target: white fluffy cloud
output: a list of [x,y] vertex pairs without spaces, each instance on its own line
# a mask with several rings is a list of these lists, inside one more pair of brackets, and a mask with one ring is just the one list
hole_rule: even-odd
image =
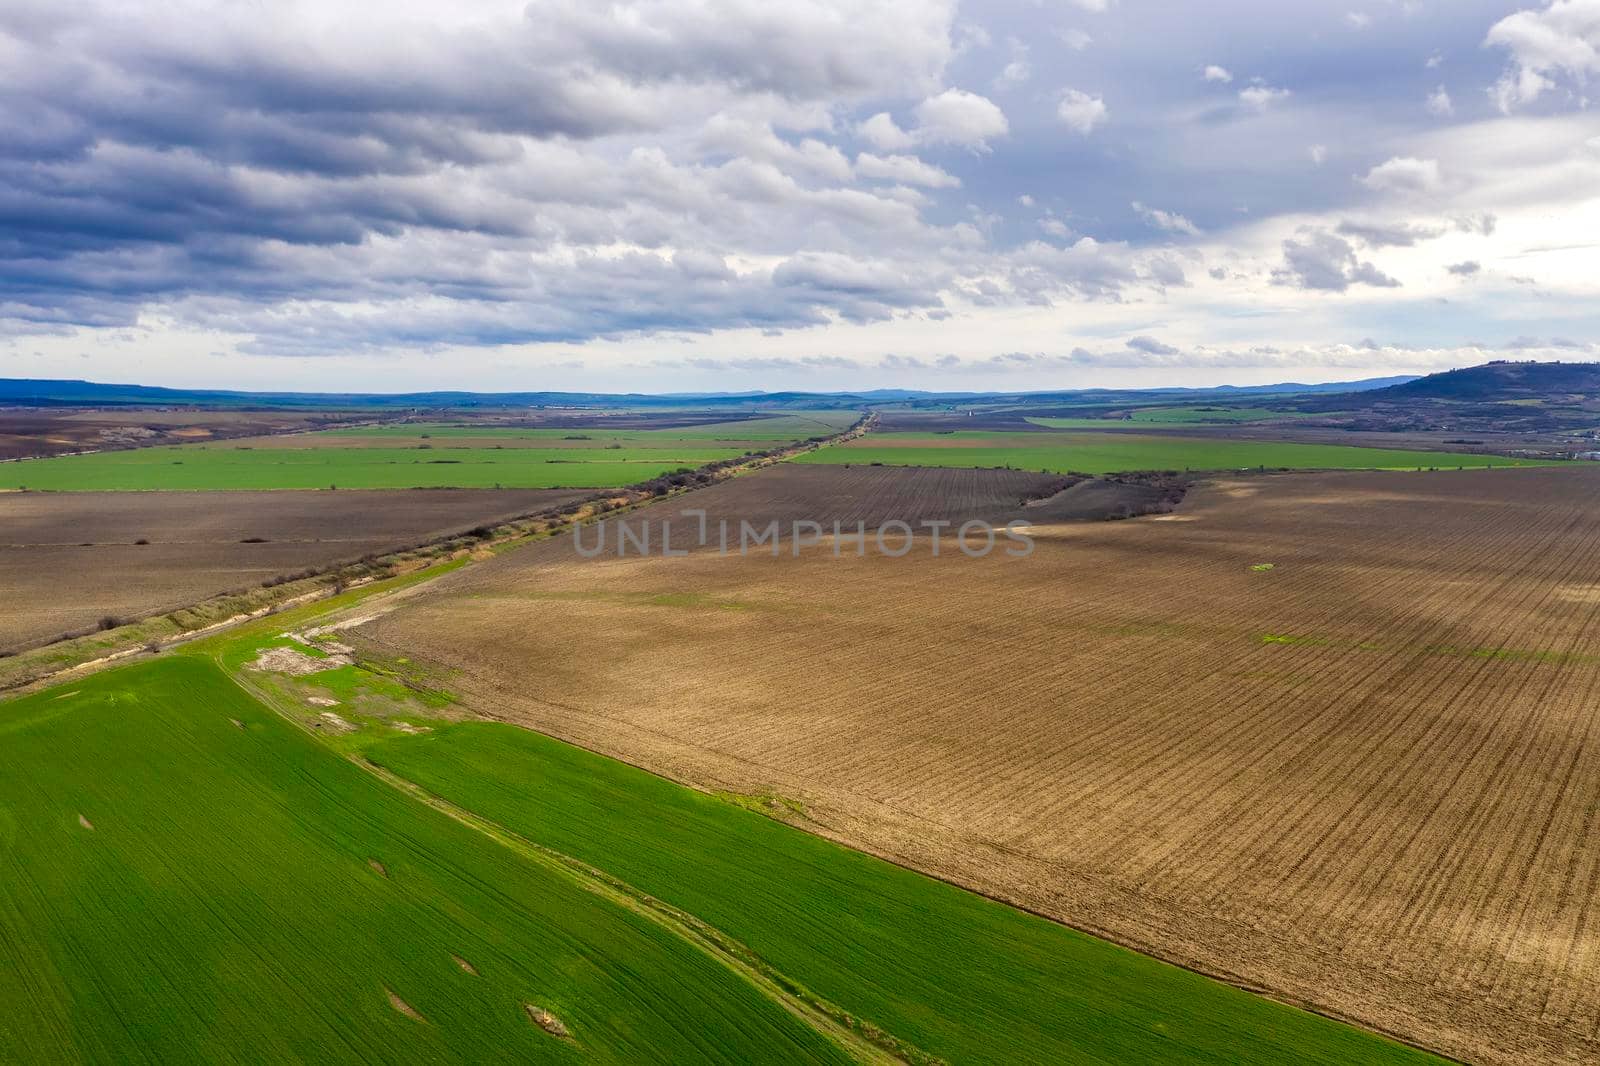
[[1258,111],[1264,111],[1273,105],[1287,99],[1291,94],[1291,90],[1259,84],[1249,86],[1239,92],[1239,100],[1246,106]]
[[1136,213],[1150,225],[1163,231],[1194,236],[1198,236],[1202,233],[1197,226],[1182,215],[1147,206],[1135,200],[1130,205]]
[[1555,0],[1542,10],[1523,10],[1501,20],[1489,30],[1484,44],[1510,51],[1511,64],[1491,91],[1503,112],[1533,102],[1566,78],[1581,87],[1589,76],[1600,74],[1600,0]]
[[918,146],[952,145],[980,150],[987,149],[989,141],[1005,136],[1009,131],[1009,124],[1002,110],[985,97],[961,89],[948,89],[920,102],[913,110],[915,125],[908,129],[902,129],[888,112],[879,112],[857,126],[857,134],[876,148],[887,151],[896,151]]
[[879,156],[869,153],[861,153],[856,160],[856,172],[865,177],[893,181],[905,184],[936,188],[950,188],[960,186],[960,181],[949,173],[916,157],[903,155]]
[[886,112],[878,112],[858,125],[857,132],[859,136],[877,148],[890,151],[905,149],[913,146],[916,142],[916,138],[898,126],[892,116]]
[[1010,125],[1001,109],[985,97],[960,89],[948,89],[923,101],[915,109],[917,124],[915,135],[919,143],[936,145],[947,144],[978,148],[985,147],[989,141],[1007,135]]
[[1371,168],[1367,174],[1358,179],[1362,185],[1376,192],[1417,194],[1433,192],[1439,189],[1443,182],[1439,162],[1433,159],[1420,159],[1412,157],[1395,157]]
[[1205,81],[1225,84],[1233,82],[1233,75],[1226,68],[1216,65],[1209,65],[1204,68],[1203,77]]
[[1067,89],[1061,94],[1057,107],[1057,117],[1071,129],[1085,136],[1108,120],[1108,110],[1102,98],[1074,89]]

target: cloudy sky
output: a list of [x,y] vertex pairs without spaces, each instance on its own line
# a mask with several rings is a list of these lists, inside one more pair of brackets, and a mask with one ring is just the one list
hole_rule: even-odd
[[0,0],[0,376],[67,377],[180,385],[388,390],[426,387],[667,391],[887,387],[963,390],[1338,379],[1438,369],[1496,358],[1600,358],[1600,1],[1036,0],[453,0],[165,0],[161,3]]

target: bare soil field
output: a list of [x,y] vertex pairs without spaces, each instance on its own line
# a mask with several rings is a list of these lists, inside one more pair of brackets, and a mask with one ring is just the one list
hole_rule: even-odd
[[1199,440],[1239,440],[1339,445],[1392,449],[1505,454],[1559,453],[1591,450],[1595,444],[1564,433],[1517,430],[1403,429],[1360,428],[1359,422],[1348,426],[1330,416],[1265,422],[1204,425],[1127,421],[1114,418],[1097,419],[1097,425],[1051,429],[1031,419],[1084,417],[1084,409],[1044,406],[981,411],[971,416],[958,412],[890,411],[880,413],[878,429],[884,433],[996,432],[1082,432],[1195,438]]
[[726,521],[736,528],[740,520],[763,524],[776,520],[786,535],[796,521],[815,521],[831,532],[833,523],[852,530],[861,522],[870,530],[891,519],[916,526],[925,521],[959,521],[974,518],[1000,523],[1023,514],[1025,503],[1054,495],[1074,481],[1061,476],[1020,471],[937,468],[901,468],[869,466],[829,467],[784,463],[750,476],[733,479],[683,498],[680,504],[657,507],[631,520],[641,526],[647,515],[674,520],[676,528],[687,528],[677,514],[686,508],[705,510],[709,527]]
[[[1359,446],[1375,448],[1517,455],[1592,449],[1593,445],[1564,434],[1546,433],[1431,430],[1384,431],[1295,422],[1282,422],[1269,425],[1243,423],[1235,425],[1199,426],[1163,424],[1158,427],[1163,435],[1191,437],[1201,439],[1242,440]],[[1130,422],[1110,422],[1104,432],[1137,434],[1150,431],[1149,425]]]
[[[819,535],[804,523],[815,523],[830,539],[836,523],[842,536],[854,537],[859,529],[871,532],[888,522],[904,523],[918,535],[931,538],[935,523],[946,543],[967,520],[985,521],[998,529],[1012,520],[1030,525],[1112,520],[1171,508],[1169,501],[1180,500],[1187,484],[1181,479],[1085,479],[1024,471],[933,467],[825,466],[786,463],[685,496],[677,505],[661,505],[620,518],[631,534],[625,550],[638,554],[647,543],[650,550],[722,550],[724,528],[730,550],[738,550],[742,523],[750,524],[752,550],[771,550],[765,540],[757,544],[754,538],[775,521],[779,548],[789,552],[797,530],[804,541]],[[619,535],[617,518],[600,522],[603,533],[587,528],[578,541],[586,550],[617,554]],[[534,549],[547,555],[575,554],[569,541]],[[897,545],[904,532],[896,531],[892,543]],[[699,540],[703,523],[707,541]],[[853,539],[845,548],[856,551]]]
[[298,432],[352,423],[373,417],[338,411],[301,412],[270,410],[183,410],[124,408],[81,409],[27,408],[0,408],[0,459],[53,455],[88,450],[104,450]]
[[171,610],[280,575],[349,561],[510,518],[586,496],[585,491],[375,490],[359,492],[101,493],[0,493],[0,650],[11,650],[96,625],[105,616],[126,620]]
[[1095,521],[1171,511],[1187,492],[1187,479],[1174,477],[1118,481],[1099,479],[1076,481],[1058,494],[1029,502],[1019,515],[1032,526],[1079,521]]
[[[1221,977],[1484,1064],[1600,1060],[1600,475],[1587,469],[1557,469],[1291,475],[1222,481],[1194,490],[1176,514],[1129,522],[1038,525],[1032,555],[865,557],[819,545],[800,553],[578,559],[565,539],[533,546],[457,572],[355,632],[359,640],[426,661],[474,707],[702,786],[792,799],[810,829]],[[665,505],[675,510],[713,499],[709,490]],[[775,511],[815,509],[773,494]]]

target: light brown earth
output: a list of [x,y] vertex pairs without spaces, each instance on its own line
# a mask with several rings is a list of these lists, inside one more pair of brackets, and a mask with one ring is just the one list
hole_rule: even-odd
[[524,1004],[524,1008],[530,1019],[543,1030],[550,1035],[564,1039],[570,1037],[570,1032],[565,1024],[548,1010],[533,1004]]
[[1281,475],[1196,489],[1176,520],[1043,526],[1032,556],[864,558],[818,546],[801,554],[577,559],[566,542],[537,545],[455,573],[356,634],[441,667],[473,707],[706,787],[795,798],[813,819],[809,828],[1171,959],[1485,1064],[1600,1061],[1600,633],[1600,476],[1571,468],[1425,473]]
[[299,491],[204,493],[0,493],[0,650],[13,649],[92,627],[107,615],[125,620],[168,611],[279,576],[350,561],[503,520],[588,495],[584,490],[382,490],[357,492]]
[[[0,459],[47,455],[86,450],[103,450],[173,444],[265,434],[291,433],[370,421],[379,417],[370,412],[330,411],[303,412],[270,410],[190,410],[159,408],[110,408],[0,408]],[[292,436],[273,439],[294,440]]]
[[[294,676],[303,676],[336,666],[349,665],[351,661],[348,657],[316,658],[287,647],[276,646],[262,650],[257,659],[250,663],[247,668],[258,671],[267,671]],[[329,702],[328,706],[337,705]]]
[[425,1021],[423,1016],[391,990],[385,988],[385,993],[392,1008],[398,1012],[416,1021]]

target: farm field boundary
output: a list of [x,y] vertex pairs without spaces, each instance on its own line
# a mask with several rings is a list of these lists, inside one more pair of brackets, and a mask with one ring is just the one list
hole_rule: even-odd
[[[353,632],[362,645],[444,669],[469,707],[705,788],[793,801],[821,833],[1227,979],[1481,1063],[1584,1062],[1595,1058],[1600,956],[1592,918],[1600,858],[1587,844],[1600,739],[1589,702],[1600,686],[1600,594],[1595,591],[1600,470],[1568,464],[1538,469],[1281,475],[1212,481],[1172,514],[1135,522],[1040,526],[1027,559],[837,557],[825,544],[791,557],[608,558],[580,566],[548,545],[466,569]],[[564,625],[539,627],[556,602]]]
[[[332,660],[352,611],[369,611],[377,586],[240,627],[179,652],[0,704],[0,730],[10,735],[0,761],[25,760],[37,788],[3,800],[15,816],[7,855],[28,877],[2,879],[0,925],[31,971],[61,982],[33,988],[0,1037],[94,1058],[146,1052],[227,1060],[238,1040],[288,1056],[317,1045],[321,1061],[364,1061],[376,1047],[416,1062],[473,1061],[514,1048],[521,1061],[560,1061],[574,1043],[599,1061],[654,1062],[688,1039],[695,1061],[939,1061],[904,1035],[934,1018],[933,1035],[964,1034],[950,1061],[992,1058],[996,1035],[971,1029],[972,1009],[1056,1030],[1040,1046],[1009,1036],[1008,1059],[1043,1062],[1098,1052],[1175,1062],[1429,1062],[1427,1054],[1218,984],[839,847],[744,809],[776,802],[770,797],[708,796],[521,729],[448,721],[460,714],[415,681],[338,666],[269,683],[260,704],[232,685],[217,663],[252,689],[265,682],[248,664],[274,648]],[[783,929],[784,912],[805,894],[844,893],[901,915],[869,946],[901,957],[872,960],[879,1003],[846,986],[841,1006],[718,922],[749,888],[783,901],[745,929],[771,950],[838,916],[795,911],[800,927]],[[935,945],[1004,972],[1013,954],[1058,967],[1056,997],[1017,982],[950,1016],[937,989],[904,990],[895,974],[921,969],[930,912],[963,943]],[[619,800],[668,824],[666,880],[631,882],[654,858],[636,852],[638,820],[603,818],[588,850],[525,832],[527,816],[553,800],[577,817]],[[460,761],[470,752],[509,758],[513,775],[531,771],[542,786],[524,805],[454,804],[418,791],[412,777],[495,793],[507,783]],[[136,921],[148,875],[109,895],[74,891],[79,878],[104,883],[151,864],[190,870],[177,891],[164,889],[160,928]],[[741,880],[705,897],[711,879],[686,867],[703,849],[734,844],[759,857]],[[202,1010],[214,946],[242,937],[267,951],[230,953],[230,1008]],[[223,887],[278,879],[294,870],[293,901],[280,911],[262,909],[284,889],[229,895]],[[852,971],[821,936],[789,962]],[[327,683],[348,700],[338,714],[292,709]],[[275,705],[294,723],[342,723],[313,743],[268,708]],[[92,928],[66,965],[57,965],[65,928]],[[335,757],[324,745],[376,764],[388,786]],[[61,1011],[63,989],[89,984],[97,995]],[[99,765],[134,752],[137,772],[102,773]],[[442,755],[392,742],[449,738]],[[107,968],[111,959],[164,960],[161,981],[142,963]],[[833,868],[826,883],[786,884],[794,875]],[[851,1008],[891,1014],[900,1011],[892,1031]],[[308,1017],[283,999],[306,994],[319,1005]],[[669,883],[680,883],[696,907],[675,907]],[[0,977],[0,1002],[17,1003],[18,989]],[[430,897],[443,893],[452,901],[444,922]],[[139,946],[151,935],[170,942],[161,950]],[[464,838],[431,805],[472,831]],[[142,1021],[135,1030],[120,1021],[131,1008]],[[233,900],[220,927],[216,899]]]
[[[1056,1063],[1082,1056],[1103,1060],[1362,1063],[1438,1061],[1430,1055],[1232,988],[811,835],[766,816],[773,812],[796,813],[778,796],[708,795],[527,730],[495,724],[460,723],[420,736],[397,736],[363,749],[375,765],[527,838],[598,869],[730,936],[789,980],[839,1005],[867,1032],[883,1031],[940,1060]],[[951,1001],[966,1004],[961,1012],[929,1011],[929,1005]]]

